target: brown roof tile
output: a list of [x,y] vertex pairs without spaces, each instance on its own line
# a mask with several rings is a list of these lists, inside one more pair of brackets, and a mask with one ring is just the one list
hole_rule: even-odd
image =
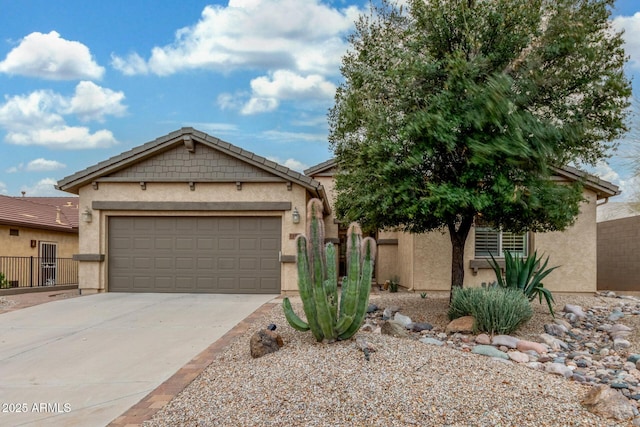
[[0,224],[12,226],[19,226],[40,229],[45,229],[77,233],[79,217],[78,201],[78,197],[13,197],[0,195]]

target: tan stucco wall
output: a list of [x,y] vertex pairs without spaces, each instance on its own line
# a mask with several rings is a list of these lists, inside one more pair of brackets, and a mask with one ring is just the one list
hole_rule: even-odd
[[591,192],[585,192],[586,202],[581,205],[581,212],[575,224],[564,232],[540,233],[535,235],[535,244],[538,249],[538,255],[544,254],[549,256],[549,266],[560,266],[545,279],[544,285],[553,291],[568,292],[595,292],[597,288],[597,234],[596,211],[596,195]]
[[[544,286],[555,292],[595,292],[597,277],[596,232],[596,198],[593,192],[585,191],[586,202],[582,204],[580,214],[574,225],[563,232],[538,233],[533,237],[534,249],[538,250],[538,255],[544,254],[549,256],[549,266],[561,266],[550,274],[544,282]],[[398,267],[401,285],[415,291],[446,291],[450,290],[451,274],[451,256],[452,248],[448,232],[435,232],[413,235],[398,232]],[[474,228],[472,227],[465,246],[465,271],[464,286],[479,286],[484,282],[488,283],[495,280],[495,273],[489,268],[479,270],[475,275],[469,264],[474,258]]]
[[[121,211],[93,210],[93,221],[89,223],[80,222],[79,254],[105,254],[105,262],[80,262],[79,286],[85,294],[99,292],[103,292],[108,289],[107,276],[108,270],[107,225],[109,216],[276,216],[282,217],[282,256],[295,255],[295,235],[304,232],[304,219],[306,215],[306,204],[307,192],[303,187],[294,184],[288,191],[286,183],[243,183],[241,191],[237,189],[235,183],[197,183],[193,192],[186,183],[147,183],[144,191],[138,183],[128,183],[100,182],[97,191],[88,185],[80,189],[80,209],[91,208],[93,201],[183,202],[291,202],[292,210],[286,211],[182,211],[177,213],[170,211]],[[294,263],[281,263],[282,291],[297,290],[297,273]],[[296,206],[302,218],[299,224],[293,224],[291,213]]]
[[[71,258],[78,250],[78,234],[22,227],[0,225],[0,256],[14,256],[21,257],[30,256],[39,257],[40,242],[51,243],[57,244],[57,256],[60,258]],[[19,230],[19,236],[9,236],[9,229],[15,229]],[[31,248],[31,240],[36,240],[36,247]]]

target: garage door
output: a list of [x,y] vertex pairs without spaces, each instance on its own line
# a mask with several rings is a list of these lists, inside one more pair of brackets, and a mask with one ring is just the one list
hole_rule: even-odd
[[201,293],[280,293],[280,271],[279,252],[281,245],[281,219],[277,217],[110,217],[108,225],[108,269],[109,273],[108,290],[114,292],[170,292]]

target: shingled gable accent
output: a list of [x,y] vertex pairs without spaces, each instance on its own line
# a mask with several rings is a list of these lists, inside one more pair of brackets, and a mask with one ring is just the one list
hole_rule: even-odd
[[[561,180],[572,181],[583,180],[586,188],[596,193],[598,200],[618,195],[621,193],[618,186],[570,166],[565,166],[561,168],[553,168],[555,180]],[[304,170],[304,174],[311,177],[328,176],[334,176],[337,166],[336,158],[333,158]]]
[[272,161],[224,141],[192,128],[183,128],[173,132],[125,152],[64,178],[58,182],[57,188],[71,193],[78,194],[80,187],[97,182],[236,182],[290,182],[300,185],[324,202],[325,212],[331,212],[324,188],[320,183],[312,178],[291,170]]

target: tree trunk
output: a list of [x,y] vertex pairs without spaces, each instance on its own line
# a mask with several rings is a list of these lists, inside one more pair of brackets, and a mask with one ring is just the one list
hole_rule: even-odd
[[450,300],[452,299],[454,288],[462,288],[464,280],[464,248],[473,220],[473,215],[468,216],[462,216],[460,221],[456,223],[452,222],[448,224],[449,232],[452,245],[451,283]]

